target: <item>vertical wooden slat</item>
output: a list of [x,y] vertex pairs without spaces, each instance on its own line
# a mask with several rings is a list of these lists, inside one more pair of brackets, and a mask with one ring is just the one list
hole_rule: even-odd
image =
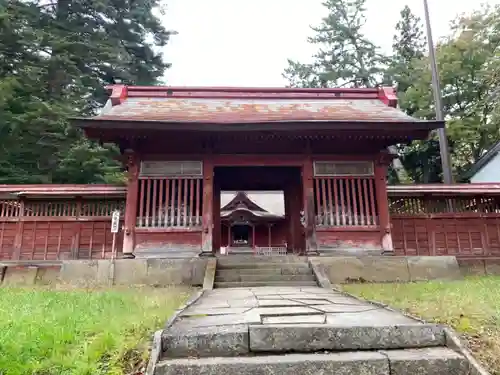
[[171,227],[175,226],[176,222],[175,221],[175,206],[176,186],[176,179],[174,178],[172,178],[171,183],[172,183],[171,196],[171,210],[170,225]]
[[6,216],[5,213],[6,206],[7,206],[5,201],[0,201],[0,217],[4,217]]
[[[458,251],[460,253],[462,252],[462,248],[460,240],[460,234],[458,230],[458,227],[457,222],[455,218],[453,218],[455,232],[457,241]],[[447,255],[449,255],[448,253]]]
[[323,210],[323,206],[325,202],[323,200],[323,204],[321,201],[320,188],[320,180],[321,179],[317,178],[313,180],[313,187],[315,191],[316,214],[320,219],[321,220],[319,223],[320,225],[324,225]]
[[[331,207],[331,200],[327,202],[326,195],[326,179],[322,178],[321,181],[321,186],[323,205],[323,212],[322,210],[323,216],[322,214],[323,220],[323,225],[332,225],[332,224],[329,219],[330,217],[329,213],[327,211],[327,207]],[[328,211],[330,210],[329,208]]]
[[200,198],[201,200],[200,194],[201,196],[200,191],[201,179],[197,179],[196,182],[196,225],[199,226],[200,224]]
[[170,192],[170,181],[167,177],[167,179],[165,179],[165,201],[164,205],[165,209],[164,216],[164,226],[166,227],[170,225],[168,221],[170,216],[169,212]]
[[473,249],[473,244],[471,231],[469,228],[467,231],[468,233],[469,245],[471,253],[472,253]]
[[5,222],[2,222],[1,230],[0,235],[0,253],[3,253],[3,244],[4,238],[5,226]]
[[139,226],[142,227],[144,226],[144,210],[145,190],[145,180],[139,180],[139,184],[140,188],[139,187],[140,192],[139,205]]
[[[32,238],[32,248],[31,259],[29,260],[33,260],[35,255],[36,241],[36,226],[37,222],[36,219],[33,223]],[[21,250],[22,252],[22,247]]]
[[152,217],[152,221],[151,225],[152,227],[156,227],[157,226],[156,221],[157,216],[156,213],[159,207],[159,205],[157,203],[157,184],[158,180],[156,179],[155,178],[152,182],[153,187],[152,202],[152,211],[151,213]]
[[335,178],[331,180],[331,182],[333,185],[333,191],[335,206],[335,225],[338,226],[340,225],[340,219],[339,206],[340,208],[339,201],[339,193],[337,184],[337,180]]
[[445,246],[446,254],[444,255],[448,255],[448,238],[447,229],[445,224],[443,224],[442,229],[444,234]]
[[164,215],[162,215],[163,199],[164,189],[164,180],[163,178],[159,180],[159,189],[158,208],[158,220],[157,227],[159,227],[163,226],[162,221],[164,217]]
[[186,177],[184,180],[183,205],[184,205],[183,212],[183,226],[188,226],[187,216],[188,196],[188,180]]
[[401,224],[400,223],[401,229],[401,230],[403,237],[404,255],[409,255],[407,254],[408,248],[407,239],[405,227],[406,220],[403,220]]
[[56,254],[56,259],[60,259],[60,252],[61,248],[62,234],[63,223],[60,223],[59,229],[58,242]]
[[353,214],[352,205],[351,190],[350,188],[351,182],[350,178],[344,178],[345,188],[347,203],[348,216],[347,217],[348,222],[345,224],[350,225],[354,224],[353,223]]
[[182,211],[181,210],[182,204],[181,206],[182,200],[182,180],[183,179],[179,178],[177,180],[177,204],[176,208],[177,216],[177,226],[178,226],[182,225],[181,220]]
[[357,199],[358,201],[358,195],[356,192],[356,186],[355,186],[358,179],[357,178],[353,178],[352,180],[351,178],[351,190],[352,194],[353,210],[354,221],[354,225],[358,225],[358,204]]
[[341,214],[341,225],[344,226],[346,225],[345,205],[344,200],[344,196],[343,181],[342,179],[338,179],[338,183],[339,185],[338,187],[340,192],[340,196]]
[[150,219],[151,219],[150,215],[151,195],[151,180],[149,179],[147,179],[147,183],[146,188],[147,189],[146,194],[146,227],[150,227]]
[[332,196],[332,188],[331,183],[332,185],[332,180],[330,179],[326,179],[326,181],[328,192],[328,202],[329,206],[328,208],[329,222],[331,226],[335,225],[333,216],[334,202]]
[[107,240],[107,236],[108,230],[112,229],[111,228],[107,226],[109,225],[106,223],[104,223],[104,237],[101,256],[102,259],[106,259],[106,252]]
[[362,181],[366,180],[363,178],[358,178],[357,181],[357,196],[356,196],[359,203],[360,225],[368,225],[367,221],[366,223],[365,212],[364,208],[366,204],[364,200],[363,196]]
[[194,179],[190,179],[190,185],[189,190],[190,194],[189,203],[190,210],[189,211],[189,221],[188,225],[191,226],[193,226],[193,222],[194,204]]
[[367,181],[367,179],[363,179],[363,193],[364,199],[365,219],[366,225],[370,225],[372,224],[371,220],[370,211],[368,189],[366,185],[370,183],[370,180]]
[[369,182],[369,197],[371,209],[371,213],[373,225],[377,225],[376,219],[377,215],[376,216],[375,201],[375,191],[374,187],[375,181],[372,179],[370,179]]
[[420,248],[418,239],[417,224],[418,221],[413,221],[413,225],[415,240],[416,246],[417,256],[420,255]]
[[89,243],[88,256],[89,259],[92,259],[92,255],[93,241],[93,237],[95,228],[95,224],[93,220],[91,223],[91,230]]
[[[44,250],[44,260],[47,260],[48,248],[48,241],[50,234],[50,222],[49,220],[48,225],[47,234],[45,239]],[[0,248],[1,250],[1,246],[0,244]]]

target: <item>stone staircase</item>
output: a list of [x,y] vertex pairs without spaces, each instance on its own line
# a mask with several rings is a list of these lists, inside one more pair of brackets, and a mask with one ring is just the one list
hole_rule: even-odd
[[312,287],[288,288],[273,288],[223,289],[208,291],[201,300],[195,303],[186,310],[175,324],[164,331],[159,345],[158,360],[152,373],[156,375],[293,375],[304,374],[409,375],[464,375],[477,374],[466,356],[458,350],[448,347],[448,338],[446,329],[440,325],[422,323],[399,313],[334,292]]
[[306,258],[295,256],[277,256],[273,257],[267,256],[255,256],[232,255],[218,258],[215,277],[214,288],[256,287],[263,286],[318,286],[313,271],[310,267]]

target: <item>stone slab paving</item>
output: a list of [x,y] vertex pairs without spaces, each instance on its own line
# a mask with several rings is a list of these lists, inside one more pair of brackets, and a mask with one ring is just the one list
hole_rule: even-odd
[[470,375],[470,367],[467,358],[446,346],[445,328],[437,325],[423,323],[391,310],[356,299],[331,290],[314,287],[262,287],[207,290],[201,298],[180,314],[180,318],[162,334],[162,355],[154,370],[154,375],[270,375],[285,374],[324,375],[328,374],[355,375]]
[[253,353],[286,352],[314,352],[320,350],[360,350],[414,348],[444,346],[445,340],[443,328],[435,325],[424,324],[398,313],[342,294],[338,292],[315,287],[261,287],[253,288],[218,289],[206,291],[203,297],[181,314],[180,319],[163,334],[165,357],[173,358],[190,357],[223,356],[227,357]]

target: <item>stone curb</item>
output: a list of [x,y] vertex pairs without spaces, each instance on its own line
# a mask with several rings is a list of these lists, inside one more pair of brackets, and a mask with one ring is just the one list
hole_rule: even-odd
[[217,258],[213,258],[208,260],[205,268],[205,272],[203,284],[203,290],[212,290],[214,285],[216,269],[217,265]]
[[[445,334],[445,346],[463,355],[469,363],[470,369],[470,375],[491,375],[472,355],[469,350],[464,347],[461,342],[459,337],[453,329],[445,325],[441,325]],[[393,308],[388,305],[374,301],[362,299],[347,292],[334,288],[335,291],[360,301],[364,301],[387,310],[401,314],[411,319],[427,324],[428,322],[420,318],[414,316],[404,311]]]
[[171,317],[167,321],[163,329],[159,330],[154,333],[152,343],[152,347],[149,360],[144,375],[154,375],[156,365],[159,361],[163,350],[162,342],[162,338],[164,331],[170,328],[175,322],[183,312],[196,302],[203,296],[205,290],[199,290],[183,305],[177,309]]
[[460,339],[456,332],[449,327],[445,327],[444,330],[445,334],[446,346],[452,349],[461,354],[465,357],[469,364],[470,368],[469,375],[490,375],[490,373],[474,358],[469,350],[462,344]]
[[317,264],[310,259],[308,259],[309,266],[310,266],[318,283],[321,288],[332,290],[334,288],[333,287],[325,273],[323,268],[321,264]]
[[146,369],[144,373],[146,375],[153,375],[155,370],[156,363],[159,362],[162,350],[162,338],[163,330],[158,330],[153,334],[153,338],[151,351],[150,356]]

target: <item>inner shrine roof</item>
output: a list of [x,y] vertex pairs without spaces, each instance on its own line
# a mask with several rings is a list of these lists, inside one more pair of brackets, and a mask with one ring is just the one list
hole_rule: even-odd
[[[185,123],[202,123],[225,124],[305,122],[369,122],[392,123],[413,123],[422,122],[405,114],[397,108],[397,100],[393,89],[382,88],[368,89],[306,89],[284,88],[198,88],[176,87],[148,87],[116,85],[108,87],[111,93],[110,99],[99,115],[91,119],[95,123],[101,121]],[[440,127],[437,122],[434,128]]]

